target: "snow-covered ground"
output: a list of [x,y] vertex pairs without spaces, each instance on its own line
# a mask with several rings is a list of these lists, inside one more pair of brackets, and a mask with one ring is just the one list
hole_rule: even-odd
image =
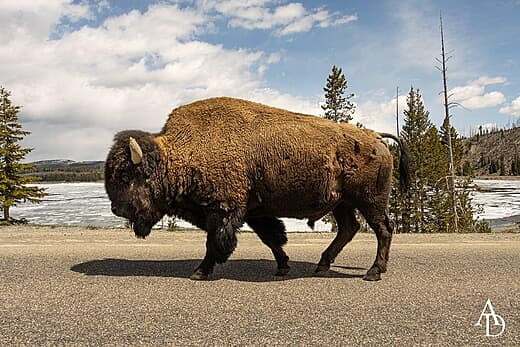
[[[40,205],[22,204],[11,209],[11,213],[14,218],[20,218],[24,217],[34,224],[115,227],[122,226],[126,220],[117,217],[112,214],[110,208],[110,203],[107,197],[102,183],[58,183],[54,184],[40,184],[47,189],[48,195]],[[476,180],[475,183],[481,187],[481,191],[476,191],[474,195],[474,202],[484,206],[484,213],[478,217],[486,219],[494,219],[516,215],[520,215],[520,181],[498,180]],[[284,219],[287,231],[311,231],[305,221],[293,219]],[[315,228],[318,231],[328,231],[331,226],[317,221]],[[180,227],[192,227],[188,222],[178,221]]]
[[484,212],[478,216],[483,219],[495,219],[520,215],[520,180],[474,180],[474,182],[480,189],[474,193],[473,204],[482,204],[484,208]]

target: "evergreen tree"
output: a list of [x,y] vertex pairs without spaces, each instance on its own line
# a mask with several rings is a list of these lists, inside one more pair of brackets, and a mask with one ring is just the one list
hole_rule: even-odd
[[425,147],[427,151],[425,156],[427,157],[424,172],[426,173],[425,178],[425,198],[428,212],[424,219],[425,224],[423,226],[425,232],[441,232],[446,231],[451,215],[449,211],[450,204],[449,203],[450,197],[448,193],[448,188],[447,173],[449,169],[449,160],[448,153],[445,146],[441,143],[441,136],[436,127],[432,125],[426,135],[426,140]]
[[505,176],[506,174],[505,160],[503,154],[500,158],[500,167],[499,165],[500,170],[499,175],[501,176]]
[[[352,93],[346,96],[344,94],[347,87],[347,82],[341,68],[339,68],[333,65],[331,74],[328,76],[326,85],[323,89],[325,92],[325,104],[321,106],[325,113],[325,118],[338,123],[348,122],[353,119],[352,115],[355,111],[355,105],[349,100],[355,95]],[[328,214],[321,220],[332,225],[332,232],[337,232],[337,224],[332,214]],[[363,127],[359,122],[357,127]]]
[[408,194],[404,194],[400,201],[404,204],[404,208],[402,222],[402,232],[420,232],[424,229],[427,204],[426,188],[428,172],[427,160],[430,158],[429,153],[429,149],[428,136],[433,126],[429,119],[429,112],[425,110],[421,94],[412,87],[411,88],[407,100],[407,107],[404,111],[404,122],[401,135],[408,145],[410,153],[410,177],[411,187]]
[[[429,113],[425,110],[421,95],[411,87],[407,102],[407,108],[404,112],[405,118],[402,135],[408,146],[410,153],[411,172],[410,176],[411,186],[409,192],[403,193],[397,189],[393,189],[390,209],[399,227],[398,232],[453,232],[454,228],[452,215],[453,211],[453,205],[448,178],[449,174],[449,156],[446,138],[447,132],[439,132],[429,119]],[[457,210],[459,217],[459,231],[489,231],[489,226],[485,223],[474,220],[474,214],[478,208],[473,208],[471,190],[473,185],[470,178],[457,180],[456,192]],[[455,129],[451,127],[451,140],[455,167],[463,168],[462,154],[463,150],[462,142]],[[398,182],[398,173],[395,169],[394,182]]]
[[488,170],[489,174],[493,174],[497,172],[499,167],[498,161],[494,160],[491,160],[489,165],[489,169]]
[[515,145],[515,154],[513,159],[511,163],[510,175],[512,175],[516,176],[520,175],[520,158],[519,158]]
[[474,175],[474,170],[470,162],[466,160],[463,163],[462,169],[459,174],[463,176],[468,176],[473,177]]
[[11,222],[10,213],[10,207],[22,202],[39,203],[41,198],[45,195],[44,189],[33,186],[27,186],[28,183],[34,182],[34,178],[22,175],[23,172],[32,168],[34,166],[21,163],[24,158],[32,149],[28,148],[24,148],[18,143],[31,132],[22,130],[22,126],[18,121],[18,114],[21,108],[20,106],[13,106],[10,99],[10,92],[0,86],[0,205],[3,211],[4,222],[8,223]]
[[347,87],[347,82],[341,68],[339,68],[334,65],[330,74],[327,79],[326,87],[324,87],[325,95],[325,104],[321,106],[325,113],[325,118],[339,123],[348,122],[353,119],[352,116],[355,110],[355,105],[349,100],[355,95],[352,93],[345,96],[344,94]]

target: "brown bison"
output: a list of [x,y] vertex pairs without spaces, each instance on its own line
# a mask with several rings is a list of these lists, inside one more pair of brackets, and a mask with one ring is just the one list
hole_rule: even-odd
[[377,235],[378,245],[376,259],[364,278],[368,280],[378,280],[385,271],[394,226],[387,213],[393,170],[393,158],[383,137],[394,138],[401,146],[400,169],[402,184],[406,184],[408,165],[406,151],[399,139],[389,134],[382,134],[348,124],[339,124],[314,116],[295,113],[244,100],[223,97],[199,101],[173,110],[161,132],[156,134],[133,130],[118,133],[106,160],[105,173],[105,184],[114,214],[128,219],[136,235],[143,238],[151,232],[151,228],[165,215],[178,216],[207,232],[206,255],[191,277],[196,280],[207,279],[215,264],[225,262],[237,245],[236,233],[245,221],[271,250],[278,264],[277,276],[289,272],[288,257],[282,247],[287,241],[284,224],[278,217],[308,219],[311,226],[317,220],[332,211],[338,226],[338,233],[328,248],[323,252],[316,271],[326,271],[342,249],[354,236],[360,227],[354,211],[359,211]]

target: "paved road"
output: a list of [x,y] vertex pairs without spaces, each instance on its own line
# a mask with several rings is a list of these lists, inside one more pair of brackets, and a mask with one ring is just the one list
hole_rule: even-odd
[[[218,267],[211,281],[201,282],[189,281],[189,276],[203,254],[203,232],[155,232],[145,241],[135,239],[128,231],[30,228],[0,228],[0,345],[27,344],[108,344],[239,345],[302,345],[413,344],[466,345],[489,344],[518,345],[520,338],[520,234],[452,235],[398,235],[394,238],[388,272],[380,282],[365,282],[360,278],[374,258],[376,243],[372,234],[361,234],[340,254],[331,272],[319,277],[313,276],[315,261],[334,235],[328,234],[290,234],[287,250],[292,260],[292,272],[283,279],[272,276],[275,265],[268,250],[259,242],[254,234],[240,234],[238,248],[228,263]],[[474,327],[488,297],[506,323],[506,331],[501,337],[484,337],[484,327]]]

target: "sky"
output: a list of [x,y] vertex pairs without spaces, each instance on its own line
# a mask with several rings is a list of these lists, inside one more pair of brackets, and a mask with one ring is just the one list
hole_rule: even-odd
[[399,106],[403,111],[410,86],[420,90],[433,123],[440,126],[443,117],[441,76],[435,58],[440,58],[439,13],[443,15],[446,47],[451,57],[448,63],[448,86],[451,100],[464,106],[452,110],[452,124],[464,135],[481,125],[502,127],[520,119],[520,24],[520,0],[484,1],[414,1],[410,0],[386,1],[197,0],[162,1],[140,0],[80,0],[0,0],[0,84],[12,92],[12,102],[23,107],[19,117],[25,129],[32,132],[22,144],[35,149],[26,157],[28,161],[49,159],[104,160],[116,132],[127,129],[139,129],[152,132],[160,131],[170,111],[178,106],[209,97],[220,96],[239,97],[303,113],[322,115],[323,88],[333,65],[343,68],[348,84],[347,92],[355,94],[354,121],[377,131],[395,132],[396,86],[400,87]]

